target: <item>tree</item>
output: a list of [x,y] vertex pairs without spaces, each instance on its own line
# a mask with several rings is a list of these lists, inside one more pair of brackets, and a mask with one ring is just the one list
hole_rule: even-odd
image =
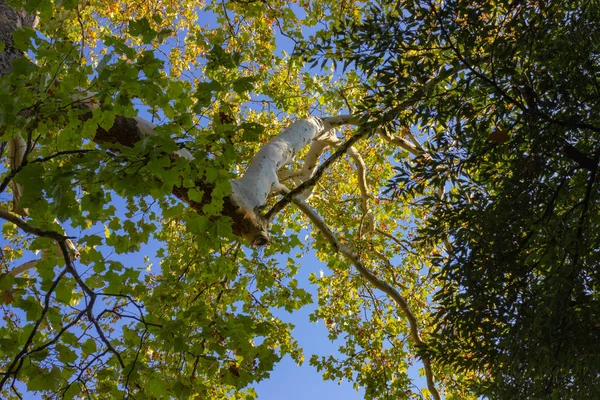
[[[475,378],[469,384],[475,392],[492,398],[599,398],[600,354],[598,350],[600,306],[598,299],[598,178],[599,148],[598,26],[599,8],[594,2],[522,1],[469,2],[400,1],[372,8],[370,16],[359,22],[349,18],[317,46],[315,54],[339,62],[357,64],[370,78],[370,106],[400,126],[418,126],[430,139],[420,160],[399,164],[392,187],[398,199],[419,198],[432,212],[421,225],[416,247],[444,238],[451,242],[449,256],[437,258],[439,286],[434,331],[428,347],[435,363],[464,372]],[[438,194],[431,194],[432,185],[441,188]]]
[[[272,315],[275,307],[293,311],[312,300],[294,279],[300,265],[291,254],[313,248],[331,271],[311,280],[319,289],[318,308],[311,318],[323,320],[333,338],[345,339],[339,355],[309,360],[329,380],[347,379],[364,388],[367,398],[568,398],[597,397],[597,328],[596,257],[597,215],[596,70],[598,9],[587,3],[515,2],[374,2],[369,5],[321,0],[291,6],[277,2],[167,3],[0,1],[0,122],[7,165],[0,191],[12,193],[2,204],[5,274],[0,281],[5,317],[0,332],[3,397],[18,397],[19,384],[55,397],[217,398],[255,396],[247,385],[266,378],[281,356],[304,359],[286,323]],[[128,264],[119,255],[146,252],[150,241],[161,268]],[[422,366],[428,387],[415,390],[406,370],[415,360]],[[282,39],[294,46],[292,56],[281,49]],[[211,14],[211,24],[197,19],[198,11]],[[38,249],[42,255],[23,264]]]
[[[351,72],[340,77],[335,70],[305,72],[303,60],[278,50],[273,30],[300,46],[301,21],[285,4],[261,2],[202,5],[216,20],[218,27],[203,26],[197,19],[198,3],[69,2],[0,2],[2,130],[7,149],[7,168],[0,191],[12,193],[12,206],[6,197],[0,217],[6,221],[2,285],[5,319],[1,329],[2,395],[18,398],[20,381],[30,390],[58,397],[200,397],[204,398],[255,397],[248,384],[266,378],[276,362],[286,354],[301,362],[304,357],[290,334],[290,326],[271,314],[276,307],[292,311],[312,300],[294,279],[299,266],[293,257],[282,267],[275,256],[312,246],[334,274],[312,278],[321,290],[320,307],[312,318],[324,320],[332,338],[348,335],[342,358],[310,359],[327,379],[349,379],[367,390],[367,397],[416,396],[407,375],[408,364],[420,357],[428,383],[422,395],[440,398],[419,321],[428,315],[429,278],[420,274],[429,263],[413,251],[393,261],[405,265],[399,270],[391,262],[405,242],[394,235],[411,226],[410,208],[397,208],[381,191],[393,174],[388,157],[420,153],[420,146],[408,131],[396,136],[359,106],[364,93],[359,75]],[[117,255],[139,252],[150,239],[158,245],[159,270],[124,264]],[[316,2],[302,5],[306,27],[338,20],[329,11],[340,4]],[[315,228],[303,244],[299,237],[309,226],[296,210],[307,216]],[[361,16],[357,4],[345,4],[340,11],[345,15]],[[22,263],[33,251],[41,251],[41,257]],[[345,141],[332,128],[344,125]],[[348,155],[353,164],[339,162]]]

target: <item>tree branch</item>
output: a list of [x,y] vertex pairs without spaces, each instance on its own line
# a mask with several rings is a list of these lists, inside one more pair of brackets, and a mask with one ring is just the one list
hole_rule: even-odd
[[389,143],[393,144],[402,148],[412,154],[416,156],[420,155],[424,152],[422,148],[416,139],[411,135],[414,139],[414,143],[418,144],[418,146],[403,138],[398,136],[392,136],[387,133],[384,129],[378,129],[377,131],[381,136],[385,140]]
[[[411,310],[409,306],[406,298],[390,285],[378,278],[365,266],[357,255],[348,247],[342,244],[321,218],[307,203],[295,196],[291,196],[291,200],[313,223],[334,249],[340,253],[352,263],[362,276],[374,286],[391,297],[401,310],[407,319],[409,324],[411,338],[416,346],[422,351],[427,346],[420,336],[418,323],[417,319]],[[434,378],[429,357],[422,353],[420,355],[425,371],[428,388],[435,400],[441,400],[440,394],[435,386]],[[281,185],[277,188],[288,196],[294,191],[290,191],[285,186]]]
[[58,233],[54,231],[50,230],[46,230],[35,227],[31,225],[22,219],[4,210],[0,210],[0,218],[13,223],[26,232],[40,237],[50,238],[60,243],[62,241],[66,241],[69,237]]
[[579,167],[592,171],[596,168],[598,163],[593,159],[570,144],[565,144],[563,149],[563,153],[569,158],[577,163]]
[[40,260],[33,260],[26,262],[10,270],[8,273],[9,274],[13,276],[17,276],[33,268],[38,264]]
[[[361,221],[361,227],[359,236],[372,232],[375,224],[374,216],[370,209],[369,204],[370,196],[368,190],[368,184],[366,178],[366,170],[364,161],[359,151],[352,145],[348,150],[348,154],[353,161],[356,167],[357,180],[361,197],[361,208],[363,213],[363,217]],[[334,148],[339,148],[341,142],[337,137],[333,136],[327,140]],[[305,200],[305,197],[300,199]]]
[[16,375],[20,369],[28,352],[28,348],[31,344],[50,306],[50,302],[52,294],[67,271],[67,268],[64,268],[54,281],[46,293],[44,300],[44,305],[40,316],[35,323],[33,328],[25,343],[18,354],[15,357],[7,369],[3,374],[4,375],[0,383],[0,391],[4,386],[4,385],[12,375]]
[[108,340],[93,313],[93,309],[96,301],[97,295],[83,280],[76,270],[69,255],[69,250],[64,240],[59,242],[59,245],[63,255],[67,267],[66,269],[73,277],[82,290],[89,296],[90,300],[86,307],[85,311],[89,321],[93,324],[100,339],[110,352],[114,354],[122,368],[125,369],[125,364],[120,354]]
[[322,164],[315,172],[313,176],[289,192],[272,207],[264,216],[265,220],[269,221],[288,204],[292,201],[292,198],[305,191],[313,187],[318,181],[326,170],[343,155],[345,154],[352,145],[362,138],[368,135],[372,131],[364,126],[358,132],[339,147],[337,151]]

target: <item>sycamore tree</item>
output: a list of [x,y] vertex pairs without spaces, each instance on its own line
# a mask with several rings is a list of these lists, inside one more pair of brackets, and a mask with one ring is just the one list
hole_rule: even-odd
[[[315,38],[337,26],[342,16],[360,21],[364,12],[353,2],[221,2],[0,1],[0,118],[5,164],[1,185],[4,246],[0,286],[4,319],[0,328],[1,397],[18,398],[23,390],[61,398],[255,398],[249,384],[266,379],[277,361],[287,354],[300,364],[304,357],[290,333],[292,326],[272,314],[277,309],[293,311],[312,301],[319,302],[312,319],[325,322],[331,337],[345,340],[338,357],[310,358],[325,379],[353,381],[369,398],[412,397],[439,399],[443,386],[455,376],[436,370],[426,353],[428,298],[432,290],[430,255],[440,251],[438,243],[411,250],[415,222],[426,210],[391,201],[385,190],[397,161],[420,155],[423,145],[407,128],[397,129],[362,105],[366,92],[361,73],[327,67],[307,69],[306,28]],[[312,248],[332,273],[313,277],[320,299],[314,299],[296,282],[300,256]],[[128,265],[122,256],[150,249],[160,266]],[[423,370],[427,386],[419,388],[409,381],[407,370],[414,362]],[[277,46],[285,39],[287,51]]]
[[[336,356],[309,358],[325,379],[351,381],[370,398],[597,398],[599,321],[598,282],[597,132],[598,10],[592,2],[495,1],[477,5],[470,1],[297,2],[270,1],[174,2],[0,0],[0,126],[4,164],[0,193],[0,218],[4,219],[0,288],[4,319],[0,326],[0,390],[3,398],[19,398],[23,390],[60,398],[254,398],[250,384],[264,380],[283,355],[302,363],[304,356],[291,334],[292,326],[273,315],[278,308],[292,312],[313,301],[318,306],[311,318],[325,323],[330,337],[343,343]],[[310,280],[319,290],[315,300],[297,284],[300,257],[308,251],[315,251],[329,271]],[[153,267],[128,263],[126,255],[141,255],[161,261]],[[406,373],[412,364],[421,369],[426,384],[419,388]]]

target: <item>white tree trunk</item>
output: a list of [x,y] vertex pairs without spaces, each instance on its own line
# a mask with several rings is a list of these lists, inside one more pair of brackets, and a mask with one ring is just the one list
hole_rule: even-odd
[[296,121],[285,130],[262,147],[254,157],[242,177],[231,182],[233,199],[243,212],[246,218],[256,218],[264,208],[268,197],[279,186],[279,181],[277,173],[282,167],[291,162],[297,153],[316,138],[325,132],[325,125],[320,118],[312,117]]

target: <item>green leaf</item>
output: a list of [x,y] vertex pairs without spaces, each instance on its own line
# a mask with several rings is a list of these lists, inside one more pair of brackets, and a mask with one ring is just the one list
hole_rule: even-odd
[[[117,113],[113,110],[102,110],[101,112],[99,108],[94,111],[94,118],[97,122],[100,127],[105,130],[109,130],[113,126]],[[98,112],[96,115],[96,110]]]
[[21,75],[23,76],[27,76],[36,69],[35,68],[26,58],[19,58],[12,61],[12,73],[17,76]]
[[202,203],[203,197],[204,192],[194,188],[192,188],[188,190],[188,198],[192,201],[199,202],[197,203]]
[[209,225],[209,221],[206,217],[195,214],[189,216],[185,218],[186,226],[186,230],[191,233],[200,234],[205,234],[207,226]]
[[149,22],[147,18],[143,17],[142,19],[134,20],[129,22],[129,33],[133,36],[143,36],[143,43],[147,44],[151,43],[153,39],[157,36],[158,32],[157,32],[151,27]]
[[110,62],[112,58],[112,55],[110,54],[105,54],[97,65],[96,70],[99,75],[106,69]]
[[76,352],[71,349],[65,346],[61,345],[56,345],[56,349],[58,352],[58,358],[62,363],[69,364],[75,362],[78,358]]
[[65,399],[69,399],[67,400],[73,399],[80,393],[81,389],[78,382],[74,382],[72,383],[71,383],[67,389],[67,390],[62,393],[62,398]]
[[[29,27],[23,26],[13,32],[13,38],[14,42],[13,46],[18,50],[26,52],[30,49],[32,41],[36,36],[35,30],[34,30]],[[30,61],[24,60],[28,63]],[[12,65],[14,65],[15,60]]]
[[28,321],[37,321],[40,317],[42,313],[42,307],[37,300],[32,297],[28,297],[20,301],[18,305],[21,308],[26,312],[26,316]]
[[239,128],[243,130],[243,135],[242,137],[244,141],[252,142],[256,142],[259,138],[261,134],[263,134],[265,129],[262,125],[255,123],[249,123],[245,122],[241,124]]
[[168,393],[166,386],[166,382],[158,377],[155,373],[149,380],[147,385],[148,393],[160,399],[165,397]]
[[76,0],[63,0],[62,3],[62,5],[65,10],[72,10],[76,8],[78,4],[78,1]]
[[39,369],[36,374],[31,374],[27,383],[27,389],[30,391],[53,391],[57,389],[59,385],[60,371],[57,367],[52,367],[51,371]]
[[73,296],[73,291],[76,285],[75,279],[71,278],[62,278],[57,286],[55,291],[57,300],[65,304],[70,304],[71,300]]
[[246,92],[250,91],[254,89],[254,83],[258,80],[254,77],[243,77],[236,80],[232,83],[234,91],[239,94],[242,94]]
[[213,96],[213,91],[218,92],[222,90],[222,85],[218,82],[213,80],[209,82],[199,82],[196,87],[196,91],[193,96],[198,100],[193,110],[197,113],[201,113],[205,107],[207,107],[211,104]]
[[97,349],[95,340],[90,338],[83,343],[81,348],[84,355],[88,355],[94,353]]
[[54,386],[52,381],[45,376],[41,374],[35,374],[28,379],[27,385],[27,389],[32,392],[39,391],[51,390]]
[[208,182],[216,182],[219,177],[219,169],[212,167],[207,167],[205,170],[206,178]]

